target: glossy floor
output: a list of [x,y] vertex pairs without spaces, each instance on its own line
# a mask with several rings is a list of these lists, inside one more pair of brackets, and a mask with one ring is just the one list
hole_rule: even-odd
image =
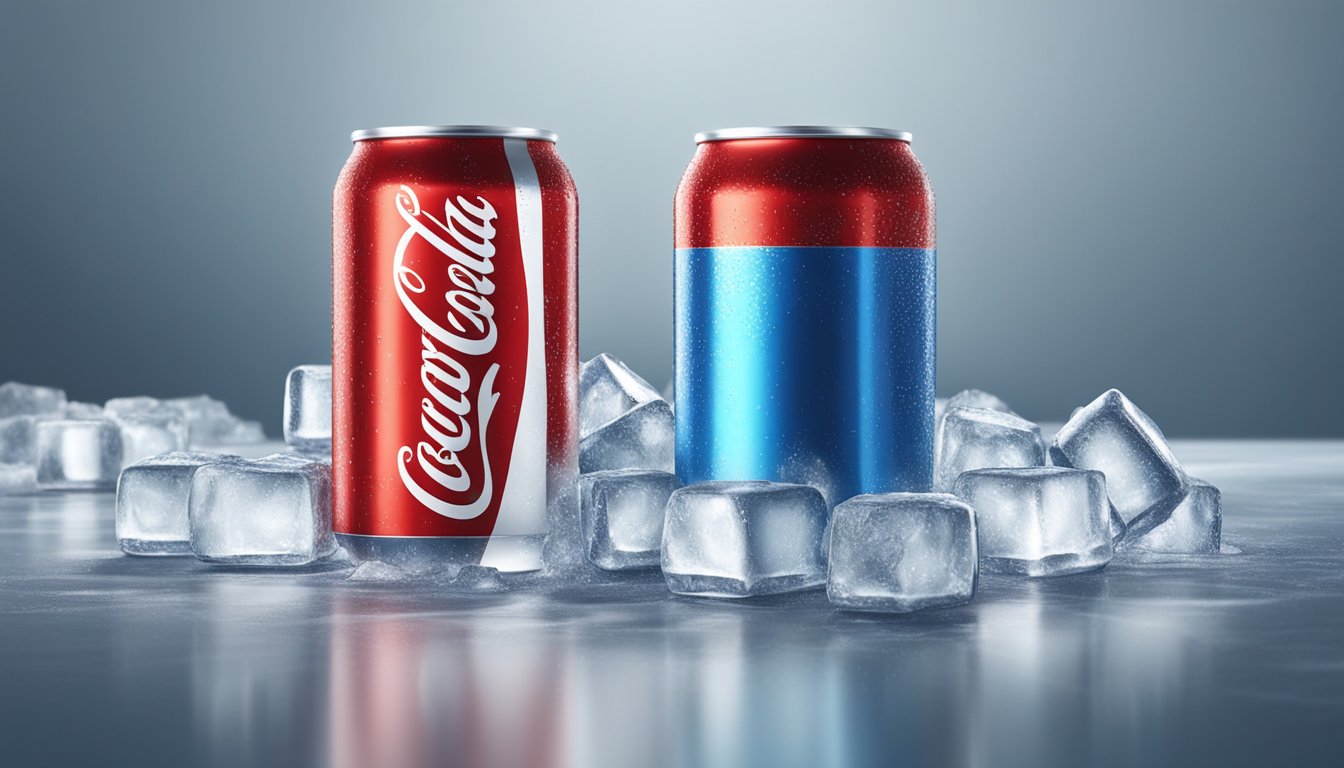
[[0,499],[0,764],[281,765],[393,766],[412,765],[737,766],[847,765],[1334,764],[1344,746],[1344,443],[1340,442],[1178,442],[1175,448],[1191,472],[1224,488],[1225,541],[1243,550],[1237,555],[1116,562],[1101,573],[1049,580],[990,577],[971,606],[904,617],[876,617],[835,611],[820,592],[740,603],[672,598],[654,574],[623,583],[517,589],[498,594],[454,595],[433,584],[401,585],[349,581],[349,565],[332,564],[298,573],[213,568],[189,559],[150,560],[125,557],[114,546],[111,494],[54,494]]

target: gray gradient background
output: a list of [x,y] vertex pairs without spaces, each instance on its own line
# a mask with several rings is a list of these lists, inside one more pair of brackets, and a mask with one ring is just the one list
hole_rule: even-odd
[[3,0],[0,6],[0,171],[0,378],[60,384],[83,401],[134,393],[170,395],[209,391],[278,434],[282,379],[290,365],[329,358],[330,194],[353,128],[423,122],[527,124],[557,130],[581,196],[581,352],[615,352],[660,387],[671,375],[671,200],[697,130],[735,125],[798,123],[870,124],[908,129],[934,184],[939,202],[940,391],[977,386],[997,392],[1030,417],[1057,421],[1110,385],[1124,389],[1173,435],[1344,435],[1344,365],[1341,361],[1344,144],[1341,140],[1344,4],[1193,2],[964,4],[948,3],[562,3],[82,3]]

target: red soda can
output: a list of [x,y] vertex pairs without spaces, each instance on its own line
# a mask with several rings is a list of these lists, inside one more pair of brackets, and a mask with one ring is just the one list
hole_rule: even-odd
[[355,131],[353,152],[340,174],[333,198],[333,525],[338,538],[356,560],[380,559],[414,569],[476,564],[513,572],[539,569],[549,510],[570,494],[577,475],[577,194],[550,131],[488,126],[412,126]]

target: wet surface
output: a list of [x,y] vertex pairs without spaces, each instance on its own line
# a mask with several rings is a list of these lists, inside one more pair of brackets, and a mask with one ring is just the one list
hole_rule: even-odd
[[1344,442],[1179,442],[1174,447],[1189,471],[1224,490],[1224,541],[1240,554],[1119,560],[1100,573],[1044,580],[986,576],[972,605],[903,618],[836,612],[819,592],[738,603],[673,598],[654,574],[619,584],[518,585],[506,592],[454,594],[437,583],[399,584],[348,580],[350,565],[334,563],[297,572],[220,569],[187,559],[130,559],[115,548],[112,494],[73,493],[0,498],[0,748],[4,764],[256,765],[808,765],[1336,764],[1344,734]]

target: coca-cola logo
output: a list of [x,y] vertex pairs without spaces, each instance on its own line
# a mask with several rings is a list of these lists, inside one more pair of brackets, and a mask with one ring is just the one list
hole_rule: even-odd
[[[492,281],[496,210],[481,196],[473,203],[460,196],[445,201],[442,220],[423,210],[413,189],[402,184],[395,199],[398,212],[409,227],[397,243],[393,264],[395,290],[405,311],[421,329],[421,353],[420,380],[426,396],[421,400],[421,440],[398,448],[398,469],[404,487],[425,507],[445,517],[461,520],[477,518],[491,504],[493,487],[486,437],[491,415],[500,397],[494,386],[500,363],[491,363],[475,384],[462,358],[486,356],[496,347],[498,332],[490,297],[496,290]],[[408,249],[419,240],[429,244],[441,258],[442,271],[427,281],[407,260]],[[479,477],[472,477],[467,467],[480,465]],[[448,287],[443,293],[428,288],[431,283]],[[480,461],[463,461],[463,457],[477,455]],[[415,264],[429,276],[421,258]]]

